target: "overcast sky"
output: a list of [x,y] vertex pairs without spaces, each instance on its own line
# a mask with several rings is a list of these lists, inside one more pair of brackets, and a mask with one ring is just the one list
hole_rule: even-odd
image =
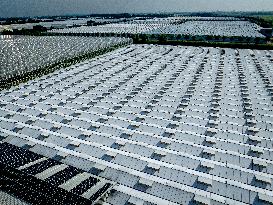
[[254,11],[258,10],[263,11],[273,11],[273,0],[0,0],[0,17],[36,16],[54,15],[77,14],[107,13],[123,13],[127,12],[130,13],[137,12],[135,13],[148,12],[170,12],[199,11],[213,11],[217,10],[226,11]]

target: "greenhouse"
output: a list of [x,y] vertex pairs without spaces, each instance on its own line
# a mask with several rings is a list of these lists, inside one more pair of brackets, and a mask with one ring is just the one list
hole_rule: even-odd
[[125,38],[118,38],[110,37],[106,38],[92,37],[79,37],[57,36],[42,36],[38,37],[24,36],[5,36],[0,39],[0,63],[1,67],[0,74],[0,86],[6,84],[11,79],[16,82],[20,80],[23,76],[30,79],[31,75],[35,76],[46,70],[51,70],[57,67],[64,67],[70,64],[79,62],[85,58],[93,57],[102,53],[118,47],[130,44],[132,40]]
[[[251,204],[273,204],[273,145],[272,141],[273,131],[273,52],[264,50],[250,50],[221,48],[148,45],[129,45],[96,58],[82,62],[0,92],[0,133],[3,149],[16,149],[16,153],[24,149],[27,156],[14,163],[14,173],[24,176],[20,171],[25,169],[37,176],[46,180],[52,171],[52,165],[62,169],[63,164],[87,172],[86,177],[94,176],[111,184],[112,190],[103,203],[107,205],[148,205],[211,204],[215,205],[226,204],[244,205]],[[45,163],[44,169],[38,168],[37,163]],[[58,188],[68,189],[66,184]],[[109,44],[115,40],[111,38]]]

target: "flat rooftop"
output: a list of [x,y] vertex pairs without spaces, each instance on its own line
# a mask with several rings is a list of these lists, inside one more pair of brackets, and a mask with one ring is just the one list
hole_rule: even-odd
[[273,195],[273,105],[273,52],[268,51],[173,46],[131,45],[90,60],[71,66],[30,82],[0,92],[0,134],[2,142],[9,143],[82,170],[117,183],[112,189],[116,190],[107,199],[105,204],[142,204],[146,205],[157,204],[167,205],[190,204],[251,204],[272,203]]

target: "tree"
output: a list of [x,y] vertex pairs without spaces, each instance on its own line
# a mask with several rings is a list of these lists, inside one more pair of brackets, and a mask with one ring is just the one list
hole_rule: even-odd
[[145,34],[141,34],[140,36],[141,40],[143,43],[147,42],[148,38],[149,37]]
[[176,40],[181,40],[182,36],[183,35],[179,34],[176,36]]
[[191,39],[192,41],[196,41],[196,36],[192,36]]
[[167,36],[165,34],[161,34],[159,37],[159,42],[162,43],[166,42],[167,40]]
[[205,37],[206,41],[211,41],[212,40],[212,36],[208,35]]
[[185,40],[189,40],[190,38],[190,36],[188,35],[186,35],[184,36]]
[[2,31],[2,34],[5,35],[12,35],[14,33],[10,30],[6,30],[6,29]]

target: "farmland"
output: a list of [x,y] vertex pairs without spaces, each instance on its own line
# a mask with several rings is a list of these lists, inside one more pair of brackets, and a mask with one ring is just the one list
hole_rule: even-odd
[[267,22],[270,26],[271,24],[272,29],[273,27],[273,16],[264,16],[260,17],[264,20],[266,21],[264,22]]
[[29,150],[47,157],[60,160],[64,163],[118,183],[114,188],[115,192],[106,201],[110,204],[167,204],[172,205],[197,203],[214,204],[259,204],[265,201],[269,202],[273,195],[272,177],[273,173],[273,148],[272,144],[273,126],[272,98],[273,94],[273,52],[269,51],[200,47],[140,45],[131,45],[93,59],[84,61],[8,90],[0,92],[0,130],[2,141],[21,147],[27,147]]

